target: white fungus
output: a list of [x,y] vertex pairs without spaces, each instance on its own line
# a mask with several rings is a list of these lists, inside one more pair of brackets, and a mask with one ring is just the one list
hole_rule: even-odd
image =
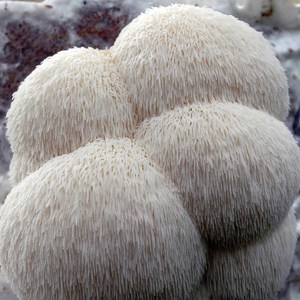
[[29,173],[35,170],[48,160],[56,156],[70,152],[97,138],[110,137],[131,137],[134,127],[133,113],[129,101],[127,89],[117,71],[113,62],[109,51],[89,48],[75,48],[60,52],[45,60],[27,77],[13,96],[13,102],[7,115],[8,119],[7,123],[9,140],[14,153],[11,168],[12,183],[16,184]]
[[296,242],[297,241],[296,222],[293,209],[292,208],[282,224],[262,240],[258,240],[246,247],[235,250],[225,251],[220,250],[216,251],[210,251],[209,265],[206,277],[206,284],[211,295],[211,300],[242,300],[275,299],[276,294],[282,286],[288,274],[293,260]]
[[266,113],[234,103],[198,103],[184,106],[145,121],[139,127],[136,134],[136,138],[154,160],[163,168],[165,173],[174,181],[182,194],[184,205],[203,236],[212,244],[222,247],[234,247],[242,243],[246,243],[264,234],[282,221],[292,204],[294,198],[300,187],[300,150],[286,126],[281,122]]
[[128,139],[111,140],[107,139],[93,142],[73,152],[52,159],[13,188],[2,208],[0,223],[0,262],[6,276],[10,281],[14,290],[21,299],[171,299],[191,299],[199,287],[206,265],[206,250],[200,236],[187,213],[181,204],[178,191],[148,158],[146,152]]
[[[13,97],[13,102],[8,114],[8,134],[14,154],[10,170],[14,187],[1,208],[0,229],[0,265],[19,297],[24,300],[57,299],[89,299],[242,300],[267,299],[273,297],[282,284],[291,264],[297,236],[294,215],[290,207],[300,187],[300,151],[291,134],[281,121],[287,116],[289,103],[286,77],[270,46],[262,35],[236,19],[208,9],[185,5],[173,5],[149,10],[137,18],[122,31],[114,46],[109,50],[76,48],[61,52],[47,59],[27,77]],[[262,8],[261,3],[252,6],[251,15]]]
[[149,9],[134,20],[122,30],[114,45],[111,49],[112,54],[127,85],[139,122],[148,117],[158,115],[179,105],[194,102],[209,102],[213,100],[237,102],[260,110],[264,110],[281,120],[285,119],[288,113],[289,104],[287,80],[283,69],[274,54],[269,44],[263,37],[261,33],[257,32],[247,24],[233,17],[205,8],[179,4],[171,6]]

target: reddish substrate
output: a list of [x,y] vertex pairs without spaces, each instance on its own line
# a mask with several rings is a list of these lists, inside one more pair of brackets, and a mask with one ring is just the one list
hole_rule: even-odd
[[[103,5],[92,1],[82,1],[82,6],[73,14],[76,16],[68,20],[53,20],[53,6],[44,6],[45,16],[49,15],[49,18],[41,18],[38,13],[24,13],[19,17],[7,22],[4,27],[0,28],[0,32],[4,33],[7,39],[2,52],[0,51],[0,119],[4,116],[10,105],[12,93],[16,90],[21,81],[43,60],[61,50],[67,49],[74,46],[95,47],[103,49],[112,45],[121,30],[132,18],[127,10],[115,1],[105,1]],[[70,39],[70,33],[74,35]]]

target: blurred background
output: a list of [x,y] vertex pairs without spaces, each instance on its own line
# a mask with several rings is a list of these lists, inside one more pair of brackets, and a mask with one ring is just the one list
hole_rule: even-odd
[[[262,32],[272,45],[276,55],[285,69],[288,78],[291,106],[286,123],[300,146],[300,0],[214,0],[210,1],[202,0],[171,1],[165,0],[150,1],[146,0],[88,0],[4,1],[0,0],[0,204],[4,203],[5,199],[11,188],[8,178],[8,174],[11,157],[10,147],[6,137],[5,115],[10,105],[13,92],[17,90],[18,86],[25,78],[43,59],[60,51],[74,46],[93,47],[102,49],[111,46],[122,29],[135,17],[149,7],[174,3],[184,3],[202,6],[208,6],[227,14],[231,14],[248,23],[257,30]],[[276,299],[287,300],[300,300],[300,239],[298,239],[297,247],[293,264],[290,274],[282,290]],[[12,300],[17,298],[12,292],[4,279],[0,275],[0,300]],[[297,230],[300,236],[300,196],[298,195],[295,200],[296,215],[298,220]]]

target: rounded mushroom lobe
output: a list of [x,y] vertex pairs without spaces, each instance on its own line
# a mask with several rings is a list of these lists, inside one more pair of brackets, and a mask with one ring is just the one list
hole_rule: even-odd
[[36,170],[44,163],[53,157],[71,152],[93,140],[106,137],[115,138],[132,136],[134,128],[132,108],[128,101],[129,97],[127,89],[113,62],[109,51],[89,48],[75,48],[59,52],[53,56],[46,59],[27,77],[13,96],[13,101],[7,116],[8,137],[14,154],[11,167],[11,178],[15,185],[28,174]]
[[231,251],[225,251],[219,250],[214,252],[210,252],[209,264],[206,276],[206,284],[211,295],[210,300],[244,300],[273,299],[284,283],[285,278],[287,277],[293,260],[297,239],[296,226],[296,222],[293,209],[291,209],[288,215],[280,226],[263,239],[255,241],[254,243],[246,247]]
[[215,102],[210,104],[194,104],[181,107],[157,117],[144,121],[137,130],[136,139],[146,150],[152,159],[157,162],[174,182],[181,192],[185,207],[197,226],[200,232],[212,245],[220,247],[236,247],[264,235],[283,220],[293,202],[294,197],[299,190],[300,184],[300,150],[291,134],[284,124],[266,113],[237,104]]
[[0,220],[0,255],[1,265],[17,294],[23,299],[190,299],[198,289],[206,266],[206,247],[192,221],[181,204],[178,191],[165,176],[160,173],[144,151],[128,139],[111,140],[107,139],[95,141],[69,154],[54,158],[27,177],[13,189],[2,208],[2,216]]
[[120,72],[127,84],[137,117],[140,123],[146,118],[158,115],[179,105],[195,102],[211,102],[213,98],[223,102],[229,101],[237,102],[253,108],[266,111],[283,121],[287,116],[289,107],[288,85],[284,71],[269,44],[260,33],[252,29],[249,25],[230,16],[209,9],[188,5],[175,4],[167,7],[151,8],[135,19],[122,30],[111,50]]

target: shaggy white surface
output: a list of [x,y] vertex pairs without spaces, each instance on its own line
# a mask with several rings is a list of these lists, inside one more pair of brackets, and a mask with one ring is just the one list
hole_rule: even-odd
[[0,228],[0,261],[5,275],[10,281],[15,292],[23,299],[157,299],[190,299],[199,287],[206,265],[206,247],[188,214],[182,206],[177,188],[157,170],[157,166],[150,161],[144,151],[128,139],[120,140],[111,140],[107,139],[94,142],[71,153],[52,159],[13,188],[1,209]]
[[268,236],[261,240],[257,240],[253,243],[245,247],[236,250],[224,251],[212,251],[209,261],[206,277],[206,283],[213,300],[230,299],[245,299],[249,300],[266,299],[274,299],[278,290],[281,288],[289,272],[293,260],[295,247],[297,239],[296,224],[294,213],[294,209],[291,209],[288,215],[279,227],[274,229]]
[[112,137],[130,137],[134,129],[134,121],[128,93],[122,78],[117,72],[114,64],[108,51],[89,48],[73,48],[56,54],[44,60],[22,83],[13,96],[13,102],[7,114],[7,132],[11,147],[14,153],[10,168],[12,183],[16,184],[27,175],[40,167],[43,163],[56,156],[70,152],[97,138]]
[[[225,274],[224,286],[214,283],[221,278],[210,276],[209,289],[219,288],[215,295],[227,293],[231,299],[247,296],[264,298],[276,292],[289,265],[294,235],[271,230],[278,226],[287,228],[286,223],[280,224],[299,184],[299,151],[287,130],[279,121],[253,108],[266,111],[283,120],[287,112],[287,87],[284,73],[266,41],[246,25],[231,17],[221,15],[208,9],[201,10],[185,6],[173,6],[169,8],[154,9],[139,17],[122,32],[111,52],[88,49],[73,49],[75,56],[69,61],[62,52],[46,61],[32,73],[42,75],[26,80],[15,95],[15,101],[22,103],[15,113],[13,134],[15,157],[12,167],[15,176],[21,169],[21,177],[13,179],[16,183],[54,156],[70,152],[92,139],[125,136],[132,137],[136,122],[140,123],[147,117],[161,115],[144,122],[137,135],[140,143],[159,164],[152,163],[146,152],[128,140],[113,140],[98,141],[67,155],[51,160],[15,187],[2,209],[7,220],[0,220],[3,260],[6,272],[19,294],[30,299],[54,298],[62,291],[65,297],[112,297],[127,298],[131,295],[156,296],[184,299],[194,295],[204,273],[206,257],[205,245],[180,203],[180,195],[187,196],[182,200],[201,230],[207,226],[209,230],[204,235],[209,242],[224,247],[248,243],[248,247],[218,252],[222,258],[216,267],[218,274]],[[110,284],[95,287],[94,280],[111,263],[118,276],[116,280],[107,272],[103,275]],[[253,260],[248,274],[239,269],[243,263],[233,264],[235,260],[247,263]],[[116,119],[112,122],[92,118],[102,113]],[[266,288],[263,293],[257,279],[267,276]],[[257,286],[257,294],[246,294],[250,284]],[[180,191],[181,195],[167,178],[170,173]],[[100,65],[103,69],[95,78],[101,78],[100,84],[93,76]],[[207,200],[202,203],[188,203],[198,197]],[[97,91],[101,91],[101,102],[88,100],[96,99]],[[240,275],[241,288],[236,286],[236,274]],[[161,263],[151,259],[152,249]],[[166,40],[166,31],[172,34],[171,42]],[[138,239],[138,252],[134,245],[141,233],[144,239]],[[263,243],[260,238],[264,233],[269,235]],[[116,103],[120,103],[113,112],[109,110]],[[212,99],[219,101],[212,110]],[[166,172],[167,164],[172,165],[171,172]],[[179,107],[193,102],[199,102],[191,106]],[[255,234],[257,244],[250,244]],[[198,296],[207,293],[205,289],[199,291]],[[109,82],[111,72],[116,81]],[[238,102],[246,106],[223,103]],[[95,59],[100,63],[97,67],[92,64]],[[111,240],[116,241],[117,247],[110,245]],[[13,258],[9,257],[15,250],[18,254]],[[91,238],[97,249],[90,247]],[[124,252],[129,258],[124,265]],[[158,221],[161,232],[154,226]],[[95,130],[99,121],[101,131]],[[149,48],[156,54],[149,56]],[[140,270],[137,261],[144,264]],[[57,74],[55,65],[61,66]],[[74,97],[77,101],[64,101]],[[206,183],[201,191],[201,181]],[[100,144],[101,151],[94,150]],[[202,178],[196,174],[200,169]],[[205,128],[209,135],[202,134]],[[228,254],[236,257],[232,261]],[[97,239],[103,233],[104,239]],[[230,265],[236,271],[230,272]],[[162,167],[164,174],[157,170]]]
[[152,157],[175,182],[183,196],[184,205],[197,225],[200,232],[213,244],[221,247],[234,246],[256,239],[282,222],[300,188],[300,150],[291,134],[284,124],[266,113],[237,104],[215,102],[210,104],[194,104],[177,108],[158,117],[151,118],[143,122],[137,131],[136,138]]
[[185,5],[172,5],[172,6],[149,9],[134,20],[122,30],[114,45],[111,49],[113,57],[118,64],[120,74],[128,87],[132,102],[139,121],[187,103],[202,102],[209,102],[213,99],[224,102],[237,102],[247,106],[266,111],[283,121],[287,116],[289,104],[287,80],[284,71],[269,44],[260,33],[252,29],[249,25],[234,18],[206,8],[202,8]]

